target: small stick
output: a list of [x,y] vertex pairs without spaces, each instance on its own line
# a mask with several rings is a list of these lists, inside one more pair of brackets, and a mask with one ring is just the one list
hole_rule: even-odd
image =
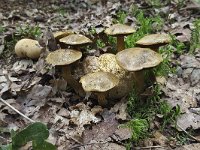
[[180,126],[177,124],[177,127],[181,129],[184,133],[188,135],[189,137],[198,142],[200,142],[200,139],[199,139],[195,137],[190,134]]
[[26,119],[33,123],[35,122],[35,121],[26,116],[20,112],[15,108],[8,103],[4,100],[1,98],[0,99],[1,103],[2,102],[13,110]]
[[136,149],[148,149],[155,148],[159,148],[168,147],[166,146],[149,146],[145,147],[133,147]]

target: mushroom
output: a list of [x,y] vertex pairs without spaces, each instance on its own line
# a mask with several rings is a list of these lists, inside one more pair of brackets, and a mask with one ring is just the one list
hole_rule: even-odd
[[39,58],[43,47],[41,47],[39,43],[38,42],[38,41],[30,39],[22,39],[18,41],[15,46],[15,51],[16,55],[23,58],[26,57],[33,59],[37,59]]
[[124,36],[131,34],[135,32],[135,29],[133,27],[122,24],[116,24],[110,27],[105,30],[105,33],[108,35],[116,36],[117,38],[117,50],[118,52],[124,50],[125,48]]
[[80,50],[80,46],[82,46],[89,43],[93,43],[92,42],[90,39],[83,35],[79,34],[71,34],[67,36],[60,39],[60,43],[61,42],[65,44],[69,45],[78,50]]
[[87,92],[95,92],[97,96],[99,105],[104,106],[107,104],[106,96],[107,92],[108,91],[118,85],[119,81],[119,80],[116,76],[111,73],[107,72],[103,72],[99,71],[101,72],[90,73],[82,77],[81,76],[80,82],[82,85],[83,89]]
[[71,49],[61,49],[54,51],[48,54],[47,59],[46,57],[46,62],[55,66],[61,66],[62,71],[62,75],[63,77],[67,82],[75,91],[77,93],[81,96],[84,96],[84,92],[82,88],[80,83],[74,79],[71,73],[71,69],[70,65],[78,60],[82,57],[82,53],[79,51]]
[[119,65],[123,68],[128,71],[134,71],[136,83],[135,82],[137,90],[139,93],[143,91],[144,89],[144,82],[145,84],[144,78],[144,74],[143,69],[148,68],[154,67],[161,63],[162,61],[163,60],[161,55],[154,51],[148,48],[129,48],[117,53],[116,55],[116,59]]
[[53,35],[57,42],[62,38],[67,36],[71,34],[74,34],[74,32],[70,30],[65,30],[67,31],[58,31],[53,33]]
[[132,82],[134,73],[130,72],[126,71],[126,70],[119,66],[116,60],[116,56],[114,54],[108,53],[104,53],[98,57],[94,56],[88,56],[84,59],[83,64],[84,68],[83,69],[85,74],[89,73],[100,72],[98,71],[108,72],[113,74],[119,78],[119,84],[107,92],[107,93],[106,97],[110,99],[118,99],[123,97],[129,93],[132,88],[132,86],[133,82]]
[[83,61],[83,70],[85,74],[91,73],[98,72],[100,71],[99,64],[99,57],[95,56],[87,56]]
[[136,42],[136,46],[144,48],[150,48],[156,51],[158,51],[159,47],[167,44],[170,43],[171,39],[169,35],[167,34],[162,34],[158,33],[160,34],[152,34],[145,36],[138,41]]
[[123,68],[117,63],[116,56],[117,55],[109,53],[105,53],[100,56],[99,57],[99,68],[101,71],[113,73],[115,75],[119,78],[119,84],[113,88],[114,89],[109,90],[107,97],[111,99],[117,99],[121,98],[125,96],[131,91],[133,84],[134,74],[133,72],[129,72]]
[[116,55],[114,54],[109,53],[105,53],[100,56],[99,57],[99,69],[104,72],[108,72],[112,73],[118,77],[118,78],[122,78],[125,77],[126,72],[123,68],[119,66],[116,60]]

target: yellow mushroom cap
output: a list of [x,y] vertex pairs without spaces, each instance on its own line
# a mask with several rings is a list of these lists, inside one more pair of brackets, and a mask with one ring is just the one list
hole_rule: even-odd
[[127,25],[121,24],[115,24],[105,30],[105,33],[108,35],[124,35],[131,34],[135,32],[135,29],[132,27]]
[[65,30],[67,31],[58,31],[53,33],[54,38],[57,40],[58,40],[71,34],[74,34],[74,32],[70,30]]
[[123,68],[129,71],[137,71],[141,70],[145,68],[148,68],[156,66],[162,62],[162,56],[154,51],[148,48],[130,48],[119,52],[116,55],[116,59],[119,65]]
[[136,44],[143,45],[152,45],[161,44],[165,44],[170,43],[171,39],[169,35],[167,34],[151,34],[146,36],[145,36],[138,41],[137,40]]
[[41,47],[38,41],[30,39],[22,39],[18,41],[15,46],[15,52],[17,56],[22,57],[26,57],[34,59],[36,59],[40,57],[40,53],[41,53],[43,47]]
[[82,77],[81,77],[80,81],[82,84],[83,89],[87,92],[93,92],[91,91],[101,92],[105,92],[111,89],[117,85],[118,85],[119,81],[119,80],[116,76],[111,73],[105,72],[97,72],[93,73],[90,73]]
[[69,35],[65,37],[60,39],[60,42],[70,45],[78,45],[90,43],[92,42],[90,39],[83,35],[79,34],[73,34]]
[[99,57],[99,66],[100,70],[104,72],[108,72],[112,73],[117,76],[117,77],[122,78],[125,76],[126,72],[123,68],[119,66],[116,60],[116,55],[109,53],[105,53],[100,56]]
[[48,54],[47,58],[46,59],[47,63],[54,65],[54,66],[59,65],[67,65],[72,63],[78,60],[82,57],[82,53],[79,51],[71,49],[61,49],[54,51]]

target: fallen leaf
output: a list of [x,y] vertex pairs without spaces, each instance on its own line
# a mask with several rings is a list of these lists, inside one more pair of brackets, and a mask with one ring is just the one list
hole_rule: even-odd
[[183,114],[179,117],[177,121],[177,125],[181,127],[181,128],[185,130],[191,127],[193,129],[199,129],[200,127],[200,115],[195,114],[190,112],[186,112],[188,113]]
[[177,150],[199,150],[200,148],[200,143],[196,143],[194,144],[184,145],[180,147],[174,149]]
[[45,86],[47,85],[43,86],[39,84],[40,85],[35,85],[31,90],[29,94],[28,93],[27,98],[32,99],[39,100],[47,98],[47,97],[50,93],[52,89],[52,87],[50,86]]
[[98,143],[98,142],[102,142],[109,141],[109,137],[114,133],[118,126],[118,122],[115,119],[115,115],[112,113],[106,112],[106,115],[104,115],[104,121],[100,123],[95,126],[92,127],[92,130],[85,130],[83,133],[83,142],[84,144],[88,144],[95,141]]

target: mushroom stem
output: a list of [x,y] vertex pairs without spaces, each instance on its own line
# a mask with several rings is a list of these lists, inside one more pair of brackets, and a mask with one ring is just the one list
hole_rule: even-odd
[[139,94],[143,92],[145,87],[144,86],[145,82],[144,71],[142,70],[138,71],[136,71],[134,72],[135,76],[134,79],[135,77],[135,85],[136,89]]
[[71,73],[71,67],[68,65],[64,67],[62,67],[62,77],[67,81],[67,85],[68,83],[75,91],[79,96],[84,97],[85,95],[85,93],[83,89],[82,88],[81,84],[74,79]]
[[104,92],[99,92],[97,93],[96,93],[98,100],[99,105],[101,106],[105,106],[107,104],[106,95]]
[[[160,46],[163,46],[158,44],[156,45],[144,45],[136,44],[136,47],[147,48],[149,48],[156,52],[158,52]],[[163,43],[163,45],[164,45],[164,44]]]
[[124,50],[125,48],[124,36],[122,35],[118,35],[117,38],[117,50],[118,52]]

